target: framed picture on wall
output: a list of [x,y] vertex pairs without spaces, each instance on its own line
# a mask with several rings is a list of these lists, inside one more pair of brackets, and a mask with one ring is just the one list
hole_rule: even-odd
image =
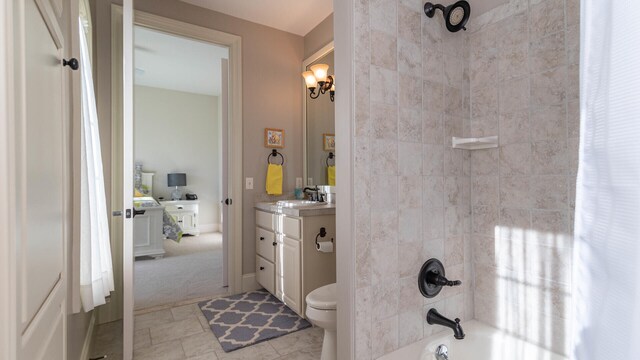
[[284,130],[280,129],[265,128],[264,137],[265,147],[270,148],[284,148]]
[[335,135],[333,134],[323,134],[323,147],[324,151],[335,151]]

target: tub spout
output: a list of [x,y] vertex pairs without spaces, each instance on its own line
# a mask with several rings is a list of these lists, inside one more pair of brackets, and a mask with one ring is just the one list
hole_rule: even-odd
[[434,325],[434,324],[448,327],[452,329],[454,333],[454,337],[459,340],[464,339],[465,335],[463,330],[460,324],[460,319],[456,317],[455,321],[447,318],[440,314],[436,309],[433,308],[429,310],[426,320],[429,324]]

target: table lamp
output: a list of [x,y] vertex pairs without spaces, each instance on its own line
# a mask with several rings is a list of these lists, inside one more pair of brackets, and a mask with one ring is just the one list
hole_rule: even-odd
[[182,192],[179,187],[187,185],[186,178],[186,173],[171,173],[167,175],[168,187],[175,187],[175,190],[172,192],[171,197],[172,200],[180,200],[182,196]]

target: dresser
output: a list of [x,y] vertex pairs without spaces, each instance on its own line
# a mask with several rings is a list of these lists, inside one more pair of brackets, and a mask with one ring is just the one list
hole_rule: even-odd
[[327,235],[319,240],[326,241],[335,237],[335,214],[329,214],[306,216],[294,216],[257,209],[255,213],[256,219],[256,281],[300,316],[306,318],[305,314],[306,304],[305,299],[307,294],[319,287],[336,282],[336,263],[335,252],[325,253],[316,250],[315,239],[322,226],[326,229]]
[[168,214],[173,217],[176,222],[180,225],[183,231],[183,234],[196,235],[200,235],[199,224],[199,219],[198,215],[199,209],[199,200],[175,200],[173,201],[161,201],[160,204],[164,206]]

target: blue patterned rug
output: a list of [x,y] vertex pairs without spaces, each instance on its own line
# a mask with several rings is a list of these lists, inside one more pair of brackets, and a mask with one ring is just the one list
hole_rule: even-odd
[[225,352],[229,352],[267,340],[275,338],[310,327],[310,323],[300,317],[279,300],[265,290],[259,290],[251,292],[205,301],[198,304],[209,324],[212,331],[217,338]]

